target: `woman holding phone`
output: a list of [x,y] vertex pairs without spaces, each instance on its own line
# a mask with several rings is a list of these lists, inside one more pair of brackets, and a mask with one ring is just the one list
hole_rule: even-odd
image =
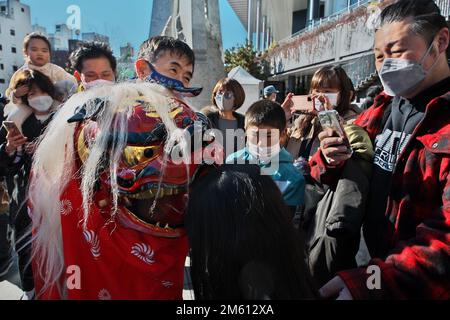
[[[316,285],[320,287],[329,281],[338,271],[356,268],[357,264],[356,257],[368,256],[364,241],[360,236],[361,228],[365,211],[365,205],[368,194],[368,182],[371,174],[374,151],[368,134],[361,127],[352,123],[360,112],[356,105],[350,104],[354,96],[354,89],[351,81],[343,69],[337,66],[329,66],[319,69],[313,76],[310,93],[312,100],[309,109],[296,120],[289,133],[288,150],[296,158],[303,157],[296,162],[306,174],[305,205],[299,213],[300,218],[299,231],[305,238],[305,252],[309,271]],[[352,157],[341,170],[341,175],[336,184],[328,185],[326,181],[317,182],[308,174],[310,157],[320,148],[319,132],[331,130],[341,137],[346,145],[348,152]]]
[[19,258],[19,270],[22,287],[25,293],[22,299],[32,299],[34,295],[34,285],[31,267],[30,242],[31,235],[29,228],[31,221],[28,215],[26,203],[28,182],[34,150],[36,142],[45,129],[53,114],[60,104],[55,98],[55,89],[50,79],[39,71],[26,69],[18,72],[13,85],[15,89],[27,87],[29,92],[21,98],[20,104],[10,104],[7,109],[8,115],[0,130],[0,167],[5,174],[10,200],[9,206],[10,224],[15,230],[15,248]]
[[354,97],[354,86],[344,70],[338,66],[327,66],[319,69],[314,75],[312,79],[310,93],[312,100],[312,107],[294,121],[293,125],[288,132],[288,136],[287,149],[295,159],[301,157],[307,160],[317,151],[320,145],[318,135],[322,129],[319,120],[317,116],[318,112],[325,110],[336,110],[344,120],[345,124],[352,123],[361,111],[356,105],[350,103]]

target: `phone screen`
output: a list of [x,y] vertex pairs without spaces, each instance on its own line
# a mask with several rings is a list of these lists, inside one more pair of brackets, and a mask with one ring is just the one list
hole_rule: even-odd
[[294,104],[294,108],[297,110],[302,111],[306,111],[310,112],[314,110],[314,102],[310,95],[295,95],[293,96],[292,97],[292,101]]
[[14,122],[10,121],[5,121],[4,120],[3,125],[8,132],[9,133],[15,135],[17,135],[21,134],[19,129],[18,129],[16,124]]
[[336,136],[340,137],[344,139],[344,144],[349,148],[349,152],[351,152],[351,147],[347,136],[343,127],[343,124],[339,115],[337,111],[335,110],[326,110],[318,113],[319,120],[323,129],[330,128],[335,132]]

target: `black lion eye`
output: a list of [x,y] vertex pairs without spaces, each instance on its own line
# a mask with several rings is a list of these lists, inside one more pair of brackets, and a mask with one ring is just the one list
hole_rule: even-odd
[[118,177],[117,180],[117,184],[118,182],[119,186],[126,188],[130,188],[132,187],[134,183],[134,179],[129,179],[131,180],[125,179]]
[[148,148],[144,150],[144,155],[146,158],[150,158],[153,157],[154,153],[153,149],[149,148]]

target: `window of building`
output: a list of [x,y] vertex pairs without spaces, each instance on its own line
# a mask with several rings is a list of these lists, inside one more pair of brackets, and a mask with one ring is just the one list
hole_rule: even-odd
[[12,29],[11,28],[10,33],[11,36],[15,36],[15,31],[16,30]]
[[5,12],[6,10],[6,6],[1,6],[0,10],[1,12]]
[[0,64],[0,70],[4,70],[4,64]]
[[18,67],[14,65],[13,68],[13,70],[14,72],[18,70]]
[[1,43],[0,46],[0,51],[4,50],[3,49]]
[[5,83],[5,79],[0,79],[0,83],[3,84]]
[[25,12],[25,10],[22,6],[21,11],[24,12]]
[[11,50],[12,53],[17,53],[16,47],[12,47]]

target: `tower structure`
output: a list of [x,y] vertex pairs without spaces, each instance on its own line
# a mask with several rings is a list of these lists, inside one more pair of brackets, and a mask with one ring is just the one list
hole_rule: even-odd
[[162,0],[154,0],[150,36],[161,35],[172,36],[185,42],[194,50],[196,59],[194,77],[190,83],[194,86],[203,86],[203,93],[198,97],[189,100],[190,104],[197,109],[204,107],[211,104],[211,93],[216,82],[225,75],[223,59],[223,54],[219,7],[218,0],[174,0],[170,1]]

